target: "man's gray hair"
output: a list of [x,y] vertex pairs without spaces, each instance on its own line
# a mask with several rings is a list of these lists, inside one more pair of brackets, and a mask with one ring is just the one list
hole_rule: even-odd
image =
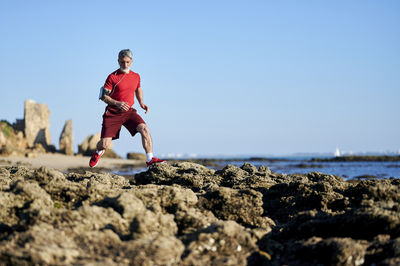
[[132,53],[130,49],[124,49],[120,51],[118,57],[118,59],[121,59],[125,57],[128,57],[132,59],[133,57]]

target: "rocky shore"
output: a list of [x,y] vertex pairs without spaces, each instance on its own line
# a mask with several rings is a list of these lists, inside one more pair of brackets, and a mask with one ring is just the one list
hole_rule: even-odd
[[398,265],[400,261],[400,192],[398,179],[372,180],[347,182],[339,177],[314,172],[306,175],[288,175],[272,173],[264,166],[257,168],[249,164],[238,167],[228,165],[221,170],[215,171],[198,164],[186,162],[156,164],[147,171],[128,178],[107,173],[79,172],[64,173],[45,167],[35,169],[22,166],[9,166],[0,168],[0,264],[23,265],[258,265]]

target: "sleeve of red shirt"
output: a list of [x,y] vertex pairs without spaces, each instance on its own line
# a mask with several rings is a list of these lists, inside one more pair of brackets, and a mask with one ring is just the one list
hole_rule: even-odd
[[112,74],[110,74],[107,78],[105,82],[104,87],[106,89],[111,90],[113,89],[113,85],[114,85],[112,81]]
[[141,87],[141,86],[140,82],[141,84],[140,80],[140,76],[138,73],[138,81],[139,79],[138,84],[136,89]]

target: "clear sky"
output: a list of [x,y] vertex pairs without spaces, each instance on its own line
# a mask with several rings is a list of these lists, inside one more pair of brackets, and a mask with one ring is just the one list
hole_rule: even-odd
[[[66,120],[72,119],[76,149],[86,136],[100,131],[105,104],[97,99],[99,87],[103,85],[107,75],[118,68],[117,55],[119,50],[129,48],[135,53],[132,70],[140,74],[145,103],[150,107],[147,115],[134,103],[151,130],[156,155],[176,153],[211,155],[216,154],[230,155],[251,154],[284,155],[299,152],[333,152],[337,146],[342,150],[359,152],[397,150],[400,146],[399,102],[400,98],[400,0],[373,1],[289,1],[173,1],[14,1],[2,0],[0,4],[0,84],[2,95],[0,118],[13,122],[18,118],[23,118],[24,101],[28,99],[47,104],[51,111],[51,140],[57,147],[60,134]],[[142,152],[140,137],[131,138],[128,132],[123,128],[120,139],[114,143],[115,151],[124,157],[128,151]]]

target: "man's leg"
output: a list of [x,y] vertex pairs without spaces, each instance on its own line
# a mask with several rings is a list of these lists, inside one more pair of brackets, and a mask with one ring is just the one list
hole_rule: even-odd
[[99,142],[97,144],[97,148],[95,152],[93,154],[89,162],[89,166],[91,167],[95,167],[97,165],[100,158],[104,153],[106,148],[110,146],[111,144],[112,138],[101,138]]
[[101,138],[99,142],[97,144],[97,151],[101,151],[106,149],[111,145],[112,139],[112,138],[108,137],[110,138]]
[[142,138],[142,144],[145,151],[146,152],[147,162],[146,161],[147,166],[149,166],[155,163],[160,163],[165,161],[153,156],[152,149],[152,141],[150,133],[148,128],[146,124],[142,123],[137,126],[136,131],[140,133]]
[[147,154],[152,153],[152,141],[150,133],[148,128],[147,125],[142,123],[137,126],[136,130],[141,134],[142,142],[143,147],[146,153]]

